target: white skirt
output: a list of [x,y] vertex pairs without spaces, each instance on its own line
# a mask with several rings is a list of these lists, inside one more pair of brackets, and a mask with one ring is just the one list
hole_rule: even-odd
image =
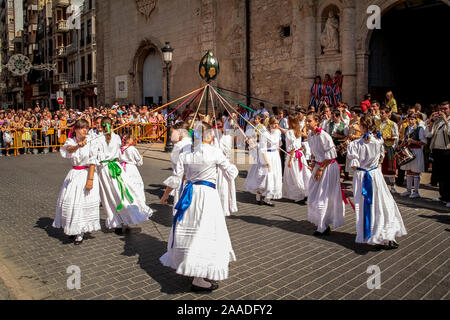
[[67,175],[64,181],[57,200],[56,215],[53,223],[53,227],[58,228],[64,228],[64,233],[68,235],[78,235],[82,233],[97,231],[101,229],[100,222],[100,216],[99,207],[100,203],[99,188],[99,181],[96,173],[94,174],[93,187],[90,191],[86,191],[85,187],[88,176],[88,170],[79,170],[71,169]]
[[207,186],[197,185],[193,185],[193,195],[190,207],[186,210],[183,220],[177,223],[176,227],[174,244],[172,249],[173,229],[171,229],[167,250],[168,250],[160,259],[161,263],[165,266],[175,269],[178,274],[191,277],[200,277],[218,281],[223,280],[228,278],[228,266],[230,261],[236,261],[236,259],[231,243],[219,197],[218,191]]
[[407,234],[402,218],[396,203],[391,194],[385,181],[380,168],[370,172],[373,183],[373,202],[371,206],[371,238],[364,240],[364,197],[362,194],[362,185],[365,173],[362,171],[355,171],[353,181],[355,206],[356,220],[356,230],[357,234],[356,239],[356,243],[365,243],[373,245],[382,244],[387,241],[395,241],[396,237],[400,237]]
[[302,141],[302,144],[305,148],[305,150],[304,154],[305,158],[307,161],[311,160],[311,151],[308,141],[304,141],[303,143]]
[[342,198],[342,193],[340,179],[340,171],[338,163],[334,162],[325,169],[320,180],[318,182],[314,177],[320,165],[316,165],[312,173],[309,186],[308,209],[308,221],[309,221],[318,227],[317,232],[324,232],[328,226],[333,225],[334,228],[339,228],[345,224],[345,204]]
[[233,213],[238,212],[236,198],[236,192],[235,183],[234,179],[230,180],[225,177],[222,170],[219,167],[217,178],[217,183],[216,183],[223,210],[225,216],[229,216]]
[[298,201],[302,200],[308,196],[308,190],[309,184],[311,177],[311,172],[308,167],[305,157],[301,157],[303,167],[300,171],[299,163],[298,159],[294,157],[291,169],[288,165],[290,156],[286,156],[285,167],[283,179],[283,198]]
[[124,205],[120,212],[116,210],[122,200],[121,198],[121,194],[118,183],[116,179],[111,178],[107,164],[101,164],[98,168],[98,172],[100,184],[100,195],[102,204],[107,214],[106,227],[109,229],[120,227],[124,225],[138,224],[147,220],[152,215],[152,211],[148,206],[144,205],[140,202],[136,201],[137,196],[133,192],[127,176],[122,173],[122,178],[127,188],[135,201],[132,204],[125,194],[123,202]]
[[[268,167],[265,165],[264,160],[260,161],[261,163],[254,164],[251,168],[247,177],[245,184],[246,189],[248,192],[261,194],[268,199],[281,199],[283,195],[282,190],[283,187],[281,161],[280,156],[278,151],[274,152],[267,152],[267,158],[271,166],[271,171],[268,173]],[[259,154],[260,159],[264,158]]]
[[136,165],[127,163],[126,168],[122,173],[125,178],[123,179],[128,182],[129,190],[139,208],[145,212],[149,212],[149,219],[152,215],[153,211],[146,205],[145,188],[144,183],[141,176],[139,171]]
[[401,166],[401,169],[405,171],[411,171],[416,173],[420,173],[424,172],[424,157],[423,150],[421,149],[413,149],[411,148],[412,153],[417,157],[412,161],[408,163],[403,166]]

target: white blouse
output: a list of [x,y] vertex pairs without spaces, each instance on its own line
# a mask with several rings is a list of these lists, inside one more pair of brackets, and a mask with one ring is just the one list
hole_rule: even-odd
[[179,159],[180,153],[186,152],[191,150],[192,141],[190,137],[184,137],[183,139],[175,144],[172,151],[170,159],[172,165],[172,169],[174,170]]
[[224,175],[230,179],[235,179],[239,172],[235,165],[231,164],[220,149],[204,143],[192,152],[182,153],[176,166],[174,173],[167,185],[172,188],[179,188],[184,175],[186,181],[196,182],[199,181],[207,181],[216,184],[217,178],[217,167],[221,168]]
[[260,148],[260,152],[267,152],[267,150],[277,150],[281,147],[282,143],[281,136],[281,131],[277,129],[268,131],[270,130],[265,131],[261,134],[259,146]]
[[122,164],[122,162],[126,162],[127,164],[131,164],[137,166],[142,166],[143,164],[143,159],[138,150],[133,146],[128,146],[130,147],[123,147],[125,148],[123,154],[121,151],[120,153],[119,160]]
[[326,131],[322,130],[322,131],[319,135],[315,135],[310,132],[308,136],[308,141],[311,151],[315,158],[315,162],[322,162],[328,160],[335,159],[337,156],[335,146],[331,137]]
[[98,161],[100,162],[105,161],[109,161],[120,158],[119,157],[121,152],[120,149],[122,143],[120,138],[121,137],[114,133],[111,133],[111,139],[109,145],[106,139],[106,136],[103,135],[102,137],[95,139],[97,141],[98,151]]
[[302,137],[298,138],[297,139],[293,130],[289,130],[286,134],[286,151],[288,152],[295,151],[301,149],[302,145]]
[[368,142],[362,137],[350,143],[347,149],[347,155],[349,162],[349,166],[352,167],[362,168],[368,170],[378,167],[380,158],[384,153],[384,140],[381,138],[379,139],[371,135]]
[[79,145],[75,137],[73,138],[68,138],[65,143],[63,147],[59,150],[62,157],[66,159],[70,159],[72,166],[82,166],[97,165],[98,163],[97,159],[96,146],[88,142],[84,147],[78,149],[73,153],[69,153],[66,149],[70,146],[74,146]]

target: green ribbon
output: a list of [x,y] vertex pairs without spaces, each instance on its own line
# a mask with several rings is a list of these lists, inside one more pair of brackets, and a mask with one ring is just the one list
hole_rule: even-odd
[[107,128],[107,132],[105,133],[110,134],[111,132],[111,124],[107,123],[105,123],[104,122],[103,127],[106,127]]
[[121,211],[123,209],[124,205],[123,200],[124,202],[125,193],[132,204],[134,201],[133,197],[131,195],[125,185],[123,180],[121,176],[122,170],[118,164],[117,163],[118,159],[114,159],[116,160],[107,161],[103,161],[100,163],[107,163],[109,171],[111,178],[116,179],[118,183],[121,194],[121,198],[122,200],[118,207],[117,206],[117,211]]
[[226,94],[220,91],[220,90],[216,88],[214,89],[222,95],[229,98],[230,99],[241,106],[253,112],[254,112],[256,111],[251,108],[238,101]]

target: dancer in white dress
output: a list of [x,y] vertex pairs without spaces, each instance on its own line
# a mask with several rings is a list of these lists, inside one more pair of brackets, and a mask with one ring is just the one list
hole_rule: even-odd
[[283,197],[305,205],[306,203],[305,199],[308,195],[309,181],[311,177],[311,172],[309,168],[302,149],[302,134],[299,123],[295,117],[289,115],[288,119],[289,129],[286,133],[286,151],[291,155],[285,159],[286,162],[283,180]]
[[146,207],[145,187],[143,180],[139,171],[137,167],[143,165],[143,159],[141,155],[137,149],[133,145],[134,141],[132,136],[125,135],[122,140],[123,141],[119,156],[119,161],[122,168],[122,174],[129,187],[130,192],[133,196],[135,201],[139,207],[144,208]]
[[384,142],[379,132],[373,134],[377,130],[373,116],[367,115],[361,118],[360,125],[363,137],[350,143],[347,150],[347,154],[350,164],[354,171],[353,182],[353,189],[355,202],[357,243],[366,243],[372,245],[378,245],[382,248],[387,249],[394,249],[399,248],[395,238],[407,235],[400,212],[391,194],[383,176],[380,166],[383,160],[384,152]]
[[[408,146],[411,151],[415,156],[414,160],[400,167],[403,170],[407,172],[407,190],[400,196],[408,196],[411,198],[419,198],[420,176],[423,171],[424,173],[424,158],[423,147],[427,145],[427,140],[424,134],[424,128],[418,125],[418,118],[416,114],[409,114],[408,117],[409,126],[405,129],[404,140],[402,146]],[[414,186],[414,193],[410,192]]]
[[[173,172],[175,171],[177,163],[181,154],[185,152],[191,152],[192,140],[188,132],[189,127],[188,123],[184,122],[180,122],[171,127],[171,134],[170,138],[174,144],[170,159],[172,167]],[[170,194],[170,195],[174,197],[174,205],[178,202],[180,194],[179,194],[182,187],[182,181],[178,188],[174,188]],[[169,176],[163,183],[163,184],[168,187],[174,184],[173,175]],[[174,209],[173,214],[175,215],[176,211]]]
[[314,158],[314,165],[312,175],[309,186],[308,209],[308,220],[317,226],[317,231],[313,234],[316,236],[329,235],[331,231],[330,224],[335,228],[342,227],[345,223],[345,204],[343,200],[343,195],[340,182],[340,167],[336,161],[336,150],[332,139],[330,135],[318,126],[320,120],[318,115],[311,111],[307,116],[307,126],[311,131],[308,137],[308,141]]
[[237,168],[229,162],[220,150],[210,145],[214,138],[211,126],[205,122],[196,128],[203,132],[202,137],[203,141],[195,147],[194,151],[181,154],[174,174],[175,183],[168,188],[161,199],[161,204],[167,204],[167,199],[172,188],[178,188],[184,176],[186,180],[182,194],[176,206],[177,212],[175,216],[172,231],[169,236],[168,251],[160,259],[163,265],[173,268],[178,274],[194,278],[192,285],[192,291],[211,291],[218,288],[216,281],[227,279],[229,262],[236,260],[227,228],[218,192],[216,188],[217,176],[217,167],[221,168],[228,178],[233,179],[239,174]]
[[132,192],[128,178],[123,172],[119,162],[120,150],[122,142],[119,136],[112,131],[111,119],[107,117],[102,119],[102,124],[104,135],[98,139],[98,159],[99,163],[98,172],[100,183],[100,191],[101,201],[107,215],[106,224],[106,228],[110,230],[115,228],[117,233],[121,233],[129,229],[127,225],[138,224],[147,220],[152,215],[152,211],[145,203],[134,201],[138,196]]
[[[217,185],[217,189],[221,200],[222,206],[225,216],[229,216],[233,213],[238,212],[236,197],[235,179],[229,179],[224,173],[222,169],[218,169]],[[233,145],[234,137],[226,132],[224,133],[219,121],[219,125],[213,129],[215,136],[213,143],[213,145],[221,150],[227,159],[231,162],[233,155]]]
[[[271,201],[273,199],[281,199],[283,195],[282,190],[283,186],[282,177],[281,161],[279,153],[279,149],[281,145],[281,132],[278,128],[278,120],[274,117],[270,117],[269,124],[270,131],[264,131],[260,133],[260,139],[258,147],[258,162],[252,166],[245,182],[245,187],[247,191],[256,194],[256,200],[259,205],[265,204],[272,207],[275,206]],[[261,197],[265,197],[263,201],[261,201]]]
[[82,119],[76,122],[73,131],[76,135],[68,138],[60,151],[62,157],[70,160],[73,167],[66,176],[58,198],[55,219],[53,223],[53,227],[58,228],[64,228],[64,233],[70,236],[76,236],[75,240],[75,244],[82,244],[84,233],[96,231],[101,229],[100,224],[99,206],[100,202],[98,177],[94,170],[97,163],[95,148],[91,148],[92,144],[88,142],[87,136],[89,124],[86,120]]

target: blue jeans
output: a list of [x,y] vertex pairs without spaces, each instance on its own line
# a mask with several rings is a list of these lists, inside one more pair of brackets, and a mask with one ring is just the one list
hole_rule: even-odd
[[[49,135],[45,135],[44,137],[45,141],[45,146],[48,146],[50,143],[50,137]],[[49,152],[49,148],[47,147],[48,148],[44,148],[44,153],[48,153]]]

